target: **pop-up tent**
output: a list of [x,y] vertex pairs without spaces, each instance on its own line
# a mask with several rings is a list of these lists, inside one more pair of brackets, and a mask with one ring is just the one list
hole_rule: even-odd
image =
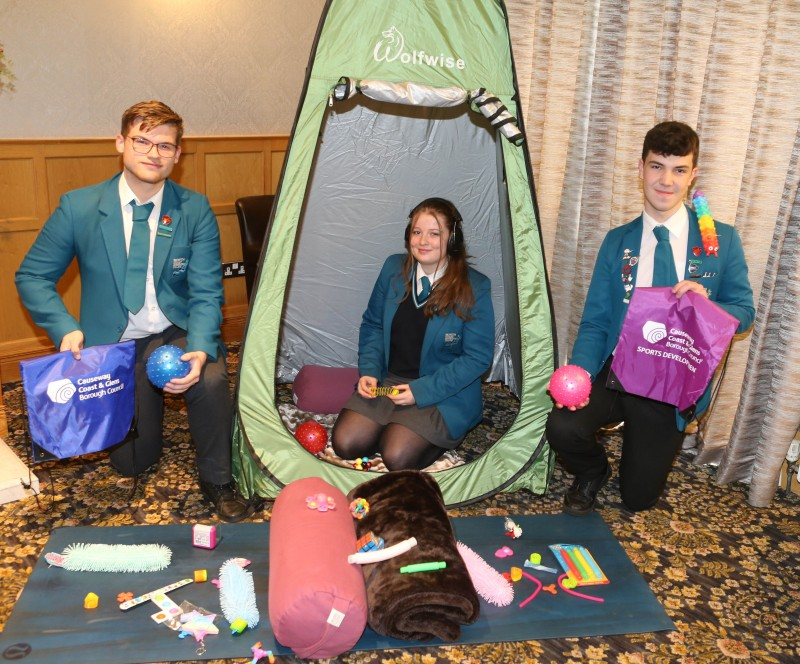
[[473,501],[499,491],[525,487],[539,494],[546,490],[553,462],[542,433],[551,402],[545,390],[556,356],[551,307],[528,151],[518,113],[518,97],[505,8],[501,0],[372,0],[365,2],[328,0],[320,22],[262,254],[240,357],[234,437],[235,476],[246,492],[273,498],[284,485],[303,476],[319,476],[346,492],[372,475],[319,460],[298,444],[283,423],[276,407],[275,382],[291,382],[303,365],[357,366],[358,327],[373,285],[386,256],[404,251],[404,231],[412,206],[431,195],[453,200],[463,217],[463,230],[472,265],[491,278],[496,322],[494,362],[485,380],[502,381],[519,397],[519,412],[511,427],[488,451],[466,464],[433,473],[450,505]]

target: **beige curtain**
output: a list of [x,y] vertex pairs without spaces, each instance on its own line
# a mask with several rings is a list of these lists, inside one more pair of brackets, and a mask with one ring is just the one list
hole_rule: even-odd
[[658,121],[675,118],[696,127],[702,141],[697,186],[704,191],[715,219],[734,223],[743,241],[759,314],[752,331],[735,339],[713,409],[702,424],[704,437],[697,463],[720,463],[718,482],[750,481],[750,501],[756,505],[768,504],[777,485],[779,469],[800,421],[800,336],[798,247],[800,159],[800,2],[796,0],[725,0],[694,2],[675,0],[506,0],[525,122],[530,147],[555,313],[560,359],[567,358],[576,334],[596,252],[606,232],[641,213],[642,196],[636,169],[645,132]]

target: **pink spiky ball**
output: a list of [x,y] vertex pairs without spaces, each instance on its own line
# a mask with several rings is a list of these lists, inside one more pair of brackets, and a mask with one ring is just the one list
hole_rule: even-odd
[[567,407],[577,406],[585,402],[591,391],[591,381],[587,372],[582,368],[576,365],[566,365],[557,369],[553,374],[549,383],[548,390],[555,401]]

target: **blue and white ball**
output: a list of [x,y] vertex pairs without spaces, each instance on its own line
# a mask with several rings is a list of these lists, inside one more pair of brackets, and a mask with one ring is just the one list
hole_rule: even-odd
[[160,389],[164,387],[170,380],[177,378],[182,378],[190,372],[191,368],[191,364],[180,359],[185,351],[174,345],[164,345],[154,350],[150,355],[146,363],[146,373],[151,383],[156,387]]

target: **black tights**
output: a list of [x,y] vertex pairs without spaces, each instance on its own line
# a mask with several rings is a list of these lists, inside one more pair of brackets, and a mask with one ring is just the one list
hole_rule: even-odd
[[336,421],[332,435],[332,444],[334,452],[342,459],[354,459],[380,452],[387,470],[422,469],[430,465],[442,455],[445,450],[434,445],[404,425],[393,423],[384,426],[361,414],[348,409],[343,409]]

